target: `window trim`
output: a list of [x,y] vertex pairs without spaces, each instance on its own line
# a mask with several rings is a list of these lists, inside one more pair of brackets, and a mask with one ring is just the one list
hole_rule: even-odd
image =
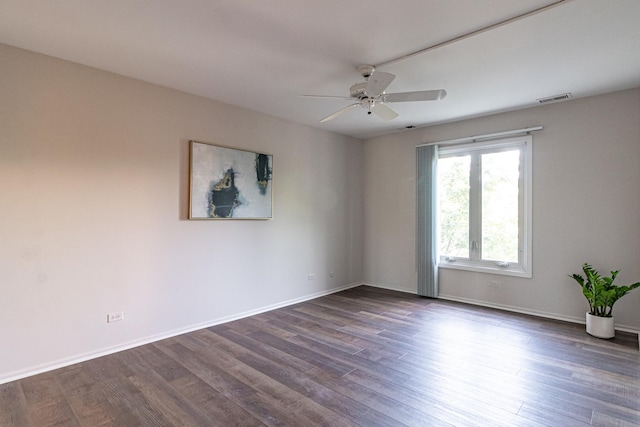
[[[525,135],[514,137],[490,140],[479,142],[439,147],[438,158],[450,157],[456,154],[485,151],[496,151],[505,150],[517,146],[522,148],[523,159],[520,165],[519,202],[522,206],[522,210],[519,214],[519,235],[519,258],[518,263],[500,267],[500,262],[477,260],[473,260],[469,258],[449,257],[437,254],[438,267],[450,269],[462,270],[530,278],[532,277],[532,153],[533,139],[531,135]],[[437,223],[436,232],[440,232],[439,218],[436,218]],[[436,208],[436,215],[439,215],[439,208]],[[437,241],[441,240],[438,233]],[[477,218],[470,220],[477,222]]]

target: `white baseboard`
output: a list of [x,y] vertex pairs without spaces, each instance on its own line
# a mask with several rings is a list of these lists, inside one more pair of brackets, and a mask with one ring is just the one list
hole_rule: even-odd
[[362,285],[364,285],[378,288],[383,289],[396,291],[410,294],[414,295],[418,294],[416,290],[409,290],[381,284],[370,282],[362,283]]
[[532,310],[519,307],[482,301],[450,295],[446,295],[440,294],[438,298],[446,300],[458,302],[502,310],[522,314],[563,321],[574,323],[585,323],[585,319],[581,319],[577,317],[560,315],[536,310]]
[[[459,302],[512,312],[556,320],[557,320],[580,324],[585,324],[586,320],[584,316],[580,317],[569,316],[541,311],[522,308],[520,307],[500,304],[448,295],[441,295],[437,298]],[[638,331],[633,327],[626,325],[620,325],[616,324],[616,330],[638,334]]]
[[11,372],[0,377],[0,385],[25,378],[31,376],[61,368],[118,352],[187,333],[237,320],[306,301],[342,291],[362,285],[362,283],[353,283],[344,286],[310,294],[297,298],[230,316],[211,320],[206,322],[172,330],[163,333],[105,348],[99,350],[78,355],[18,371]]
[[[451,295],[441,294],[437,298],[458,302],[485,307],[498,309],[511,312],[535,316],[545,318],[563,321],[580,324],[585,324],[587,320],[583,317],[575,317],[535,310],[527,309],[520,307],[493,303],[485,301],[466,298]],[[376,283],[367,283],[362,284],[369,286],[390,290],[408,293],[417,294],[417,292]],[[622,325],[616,324],[616,330],[637,334],[640,336],[640,331],[633,327],[628,325]]]
[[[336,288],[315,293],[230,316],[216,319],[182,328],[175,329],[170,331],[110,347],[45,364],[18,371],[12,372],[0,377],[0,385],[17,380],[68,366],[154,342],[202,329],[237,320],[266,312],[335,293],[363,285],[416,295],[416,291],[412,291],[382,284],[366,282],[367,283],[353,283]],[[518,307],[492,303],[483,301],[442,294],[437,298],[518,313],[581,324],[585,324],[585,319],[570,316],[566,316]],[[616,325],[616,330],[639,334],[638,330],[626,325]]]

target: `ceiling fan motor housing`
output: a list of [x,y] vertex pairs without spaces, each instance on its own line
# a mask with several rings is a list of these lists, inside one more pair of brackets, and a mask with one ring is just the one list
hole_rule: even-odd
[[364,82],[362,83],[357,83],[350,87],[350,96],[354,98],[361,99],[367,97],[367,93],[366,90],[368,82]]

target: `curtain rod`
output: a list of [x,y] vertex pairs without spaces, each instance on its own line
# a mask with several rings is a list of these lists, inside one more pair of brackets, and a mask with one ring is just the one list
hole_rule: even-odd
[[501,137],[513,136],[543,130],[543,126],[537,126],[533,127],[507,131],[495,133],[472,136],[461,138],[449,140],[428,143],[420,144],[415,147],[420,147],[432,145],[448,145],[464,143],[469,142],[475,142],[479,140],[490,139]]

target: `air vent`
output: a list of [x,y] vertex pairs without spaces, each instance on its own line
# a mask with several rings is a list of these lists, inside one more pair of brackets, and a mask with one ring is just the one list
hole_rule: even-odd
[[566,93],[564,94],[556,95],[544,98],[537,99],[537,100],[540,104],[544,104],[546,103],[562,101],[571,98],[571,94],[570,93]]

